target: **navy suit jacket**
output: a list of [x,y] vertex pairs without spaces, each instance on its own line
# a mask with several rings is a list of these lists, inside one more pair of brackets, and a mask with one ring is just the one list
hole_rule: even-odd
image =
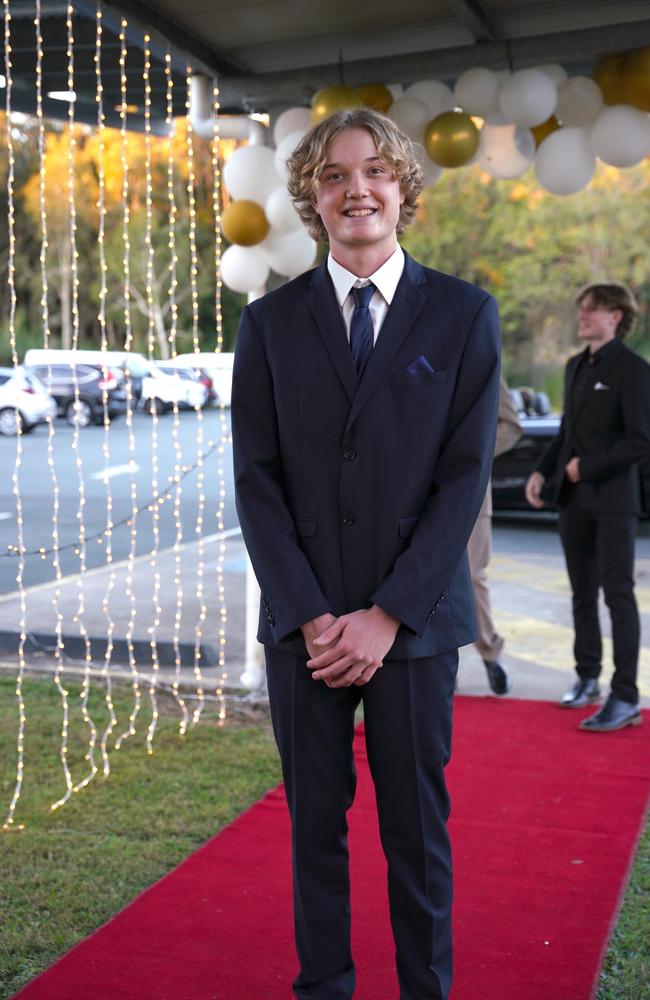
[[499,350],[498,311],[494,299],[480,288],[422,266],[406,255],[404,271],[361,380],[357,378],[341,313],[325,263],[244,308],[237,336],[232,392],[232,430],[237,508],[244,538],[262,593],[258,638],[264,645],[307,655],[299,626],[327,611],[339,615],[377,604],[402,622],[387,660],[430,656],[473,641],[475,634],[474,605],[465,548],[486,490],[493,455],[499,396]]
[[538,470],[547,478],[542,495],[550,502],[561,506],[566,496],[565,466],[573,456],[580,456],[580,481],[576,486],[581,507],[595,512],[640,514],[642,509],[639,463],[650,460],[650,365],[618,339],[611,343],[607,359],[588,369],[586,386],[578,404],[573,401],[573,382],[584,351],[572,357],[567,363],[565,379],[564,413],[559,433],[539,463]]

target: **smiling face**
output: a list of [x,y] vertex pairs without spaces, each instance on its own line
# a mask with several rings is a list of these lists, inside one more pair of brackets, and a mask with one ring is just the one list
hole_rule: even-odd
[[596,303],[590,295],[586,295],[578,305],[578,337],[587,342],[592,353],[611,340],[615,338],[617,328],[622,318],[623,312],[619,309],[609,309]]
[[338,133],[330,143],[326,160],[312,203],[328,233],[332,255],[340,263],[349,267],[350,261],[360,254],[377,260],[377,268],[391,255],[397,246],[396,229],[404,196],[390,166],[380,158],[372,135],[366,129],[348,128]]

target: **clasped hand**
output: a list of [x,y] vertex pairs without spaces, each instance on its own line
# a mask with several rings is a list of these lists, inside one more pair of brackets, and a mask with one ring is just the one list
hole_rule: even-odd
[[313,672],[313,680],[323,680],[330,688],[366,685],[383,663],[383,659],[393,644],[400,622],[377,605],[336,618],[331,615],[324,616],[302,628],[310,657],[306,664]]

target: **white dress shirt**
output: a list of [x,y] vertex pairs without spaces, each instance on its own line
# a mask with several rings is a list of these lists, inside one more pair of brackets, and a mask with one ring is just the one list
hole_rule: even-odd
[[351,320],[355,305],[355,301],[352,292],[352,287],[361,287],[371,282],[377,287],[373,295],[369,307],[374,329],[374,345],[379,334],[381,327],[393,298],[404,268],[405,259],[403,250],[398,245],[396,250],[378,270],[366,278],[359,278],[341,265],[329,254],[327,260],[327,267],[333,282],[336,296],[341,309],[349,341]]

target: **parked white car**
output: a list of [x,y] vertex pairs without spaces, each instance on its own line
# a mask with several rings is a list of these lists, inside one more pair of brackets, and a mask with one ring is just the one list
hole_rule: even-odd
[[165,366],[173,366],[183,368],[201,368],[211,377],[218,399],[226,406],[230,406],[232,391],[232,377],[234,353],[230,352],[199,352],[193,353],[180,354],[165,362]]
[[56,416],[56,402],[48,393],[44,385],[34,374],[26,372],[23,366],[0,368],[0,435],[14,436],[21,432],[28,433],[39,424],[45,423]]
[[174,402],[181,408],[202,408],[207,398],[207,391],[201,383],[194,379],[188,379],[181,377],[181,373],[166,373],[154,362],[148,374],[142,381],[142,402],[145,410],[162,414],[173,408]]

